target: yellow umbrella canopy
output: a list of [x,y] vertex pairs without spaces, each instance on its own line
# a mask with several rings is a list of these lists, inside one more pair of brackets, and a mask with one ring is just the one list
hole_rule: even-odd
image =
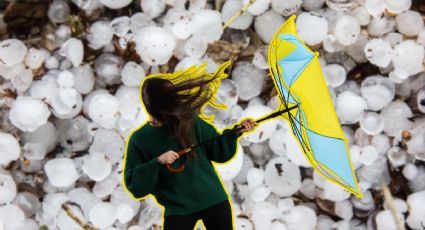
[[318,58],[318,52],[312,52],[299,37],[296,31],[295,18],[293,14],[276,32],[271,40],[268,52],[269,71],[277,88],[280,103],[279,107],[283,109],[294,106],[298,106],[282,116],[288,120],[293,134],[313,168],[321,175],[350,192],[359,198],[363,197],[358,185],[348,149],[347,140],[342,130],[323,75]]

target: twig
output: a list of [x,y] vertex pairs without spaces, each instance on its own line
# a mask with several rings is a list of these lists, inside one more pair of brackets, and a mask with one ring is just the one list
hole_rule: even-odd
[[62,203],[62,209],[64,209],[67,215],[72,219],[79,225],[84,229],[87,230],[97,230],[97,229],[89,225],[84,223],[76,216],[74,214],[68,206],[64,203],[63,205]]
[[396,207],[395,206],[393,197],[387,185],[383,182],[382,184],[383,194],[386,201],[394,218],[396,225],[397,229],[400,230],[405,230],[404,226],[401,223],[399,217],[399,212],[398,212]]
[[230,24],[240,15],[245,11],[249,8],[248,7],[252,5],[256,0],[250,0],[248,4],[244,5],[244,7],[228,20],[223,27],[223,30]]

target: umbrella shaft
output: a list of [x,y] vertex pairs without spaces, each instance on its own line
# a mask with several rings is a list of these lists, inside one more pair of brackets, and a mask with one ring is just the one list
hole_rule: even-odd
[[[259,123],[265,120],[267,120],[271,118],[276,117],[282,114],[298,107],[298,105],[294,105],[294,106],[287,108],[283,110],[280,110],[270,114],[267,116],[263,118],[256,120],[257,123]],[[241,127],[239,127],[235,128],[224,134],[220,135],[208,140],[193,146],[189,147],[191,149],[204,145],[214,140],[223,136],[225,136],[238,131],[244,128],[243,126]]]

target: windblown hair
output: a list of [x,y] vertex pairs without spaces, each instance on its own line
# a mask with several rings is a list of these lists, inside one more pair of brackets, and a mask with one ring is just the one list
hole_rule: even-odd
[[[197,115],[211,121],[213,118],[205,116],[202,112],[202,108],[208,104],[212,107],[219,108],[228,108],[223,104],[219,104],[215,102],[217,92],[221,79],[228,76],[224,71],[232,62],[228,61],[219,66],[213,74],[208,73],[205,69],[206,63],[204,63],[198,67],[192,66],[186,69],[177,71],[173,73],[160,73],[151,75],[145,78],[141,85],[141,94],[143,102],[147,112],[157,120],[167,125],[171,136],[177,139],[180,145],[184,148],[190,147],[194,136],[194,132],[193,128]],[[189,159],[196,159],[196,152],[194,148],[188,155]]]

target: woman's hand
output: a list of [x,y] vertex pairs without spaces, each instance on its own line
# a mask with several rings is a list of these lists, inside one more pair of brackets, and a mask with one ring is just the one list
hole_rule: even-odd
[[171,164],[177,159],[181,156],[176,152],[172,150],[170,150],[162,154],[158,157],[158,161],[163,164]]
[[238,132],[248,132],[252,130],[258,125],[257,122],[249,118],[250,119],[247,119],[243,121],[242,122],[239,126],[245,127]]

